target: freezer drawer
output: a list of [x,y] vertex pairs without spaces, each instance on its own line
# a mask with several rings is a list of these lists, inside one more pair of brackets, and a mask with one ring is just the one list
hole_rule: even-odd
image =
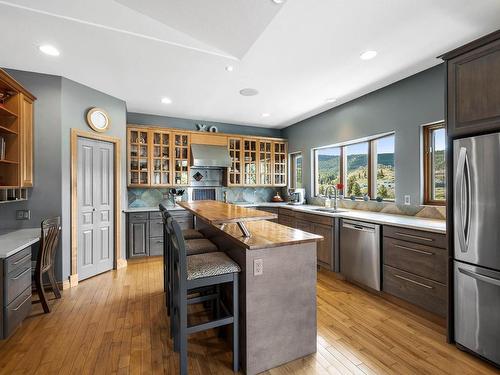
[[380,226],[375,224],[342,219],[341,223],[340,232],[340,271],[347,279],[358,283],[379,291],[381,290],[381,284],[380,269],[381,265],[380,250]]
[[455,293],[455,339],[457,343],[491,361],[500,365],[500,272],[494,271],[454,261]]

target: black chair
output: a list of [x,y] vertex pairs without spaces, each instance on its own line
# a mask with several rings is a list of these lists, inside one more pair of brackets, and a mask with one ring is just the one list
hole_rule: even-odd
[[[171,216],[167,221],[167,226],[171,231],[170,242],[172,258],[172,299],[173,303],[171,320],[174,339],[174,350],[180,354],[180,375],[187,375],[187,339],[190,334],[228,325],[233,325],[233,371],[237,372],[239,368],[239,338],[238,299],[238,275],[241,270],[239,266],[223,252],[214,252],[187,256],[185,242],[179,225]],[[193,325],[188,325],[188,305],[204,303],[210,301],[215,302],[214,311],[215,319],[204,323]],[[220,285],[232,283],[232,309],[231,314],[227,309],[222,298]],[[207,287],[211,288],[216,291],[209,294],[188,295],[191,293]],[[220,316],[221,309],[225,313],[224,318]]]
[[62,298],[54,275],[55,262],[55,258],[60,231],[60,217],[56,217],[49,219],[43,220],[41,224],[41,238],[40,245],[34,270],[34,279],[37,293],[39,297],[39,301],[42,305],[44,312],[49,314],[50,308],[47,302],[47,298],[43,282],[43,275],[47,274],[49,282],[56,299]]

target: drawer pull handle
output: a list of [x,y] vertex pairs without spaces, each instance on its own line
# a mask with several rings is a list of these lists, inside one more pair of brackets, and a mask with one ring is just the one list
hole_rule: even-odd
[[16,276],[10,279],[12,280],[16,280],[18,279],[25,274],[30,271],[31,271],[31,268],[28,268]]
[[156,243],[163,243],[163,241],[161,240],[157,240]]
[[421,283],[405,277],[395,274],[394,275],[395,277],[409,282],[414,284],[417,285],[424,287],[428,289],[434,289],[434,287]]
[[19,310],[20,307],[31,298],[31,295],[29,295],[24,301],[19,304],[16,308],[12,309],[12,311],[16,311]]
[[434,255],[434,253],[426,251],[415,249],[408,247],[400,245],[394,244],[395,247],[406,250],[417,253],[424,255],[430,255],[430,256]]
[[396,232],[396,236],[397,235],[409,238],[415,239],[432,242],[435,241],[431,238],[429,238],[415,235],[405,234],[407,233]]
[[13,263],[13,266],[17,265],[25,261],[26,259],[31,258],[31,254],[28,254],[26,255],[22,258]]

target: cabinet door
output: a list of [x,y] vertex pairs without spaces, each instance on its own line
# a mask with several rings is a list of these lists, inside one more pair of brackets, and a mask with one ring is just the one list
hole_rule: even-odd
[[149,170],[150,172],[149,159],[149,133],[147,129],[133,128],[128,128],[128,167],[129,171],[128,178],[128,185],[138,187],[146,186],[150,185]]
[[496,40],[479,48],[459,56],[448,61],[448,90],[447,94],[448,106],[447,120],[448,132],[450,136],[461,136],[500,129],[500,40]]
[[273,183],[273,179],[272,172],[273,168],[272,151],[272,141],[259,141],[258,144],[259,152],[258,156],[259,164],[259,185],[264,185],[271,186]]
[[242,185],[242,138],[228,138],[228,148],[230,156],[231,162],[231,166],[228,171],[228,186],[238,186]]
[[33,187],[33,101],[27,97],[21,94],[21,120],[20,118],[21,129],[20,133],[21,137],[21,159],[20,157],[21,165],[20,164],[21,171],[21,187]]
[[286,142],[273,142],[273,176],[274,182],[273,180],[275,186],[286,186],[287,182],[287,151]]
[[173,156],[174,174],[174,179],[173,183],[178,186],[181,185],[189,185],[190,155],[190,138],[189,134],[185,133],[173,133],[173,148],[174,152]]
[[147,256],[149,252],[149,235],[148,220],[138,221],[132,221],[129,223],[128,234],[128,250],[129,258],[139,257],[143,256]]
[[243,139],[243,167],[243,185],[257,185],[257,141],[252,139]]
[[333,269],[334,265],[333,262],[334,245],[333,236],[333,227],[325,225],[315,223],[313,226],[313,233],[323,236],[325,240],[317,242],[317,258],[319,262],[325,265],[330,269]]
[[314,231],[313,223],[311,223],[311,222],[299,219],[296,219],[295,227],[298,229],[299,229],[306,232],[313,233]]
[[171,136],[170,132],[159,130],[153,130],[151,133],[151,156],[150,160],[152,173],[151,182],[151,186],[168,186],[172,185],[171,166]]

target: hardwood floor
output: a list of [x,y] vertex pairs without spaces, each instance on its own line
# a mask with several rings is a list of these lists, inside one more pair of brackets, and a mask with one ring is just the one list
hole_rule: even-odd
[[[33,313],[10,339],[0,342],[0,374],[122,374],[155,373],[178,374],[178,360],[168,336],[168,325],[163,304],[161,259],[153,258],[143,261],[131,261],[126,269],[110,272],[80,283],[76,288],[64,291],[62,300],[52,301],[53,313],[42,314],[41,305],[34,305]],[[316,354],[292,362],[267,372],[268,375],[301,374],[498,374],[496,369],[446,343],[444,335],[431,323],[343,281],[337,280],[327,272],[320,272],[318,278],[318,350]],[[213,331],[193,335],[189,341],[189,374],[232,374],[230,347],[216,337]]]

